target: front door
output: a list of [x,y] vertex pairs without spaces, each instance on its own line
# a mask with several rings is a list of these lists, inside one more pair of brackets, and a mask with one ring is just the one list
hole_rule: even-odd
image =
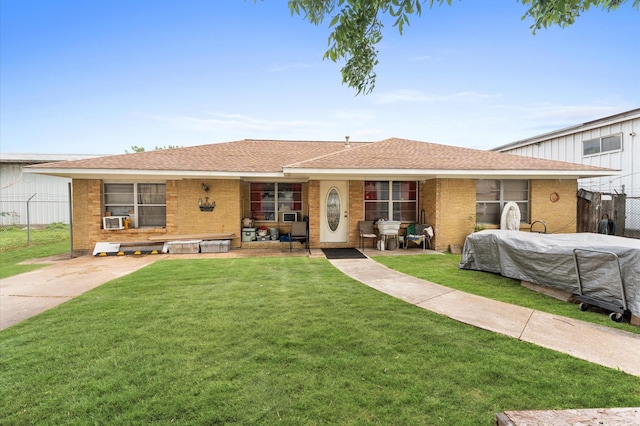
[[348,242],[349,230],[348,205],[348,182],[344,181],[322,181],[320,184],[321,207],[320,216],[320,239],[321,243],[344,243]]

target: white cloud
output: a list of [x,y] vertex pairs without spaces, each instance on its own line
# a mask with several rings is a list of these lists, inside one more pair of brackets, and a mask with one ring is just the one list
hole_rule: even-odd
[[598,104],[568,105],[549,103],[527,103],[519,105],[506,104],[496,105],[489,108],[491,117],[499,117],[504,122],[498,125],[503,129],[508,126],[519,129],[524,134],[522,138],[557,130],[595,120],[623,112],[632,108],[625,104],[611,105]]
[[478,114],[477,129],[477,137],[488,139],[488,147],[494,147],[521,140],[595,120],[626,111],[634,107],[622,103],[617,105],[609,104],[588,103],[583,105],[558,104],[549,102],[543,103],[499,104],[490,106]]
[[169,117],[152,117],[156,120],[166,122],[183,129],[205,132],[212,132],[219,133],[224,132],[257,133],[261,134],[268,133],[320,129],[331,125],[332,124],[324,121],[300,120],[272,120],[247,116],[238,114],[208,113],[206,117],[202,117],[181,115]]
[[535,104],[524,107],[525,111],[533,120],[547,122],[570,122],[574,124],[580,124],[585,121],[590,121],[618,113],[622,112],[627,108],[618,106],[590,105],[565,105],[543,104]]

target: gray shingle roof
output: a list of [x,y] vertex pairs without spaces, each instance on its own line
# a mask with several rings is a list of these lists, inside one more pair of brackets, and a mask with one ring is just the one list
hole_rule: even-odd
[[580,164],[561,162],[493,152],[394,138],[375,143],[342,150],[338,153],[330,154],[320,158],[305,161],[290,165],[291,168],[334,169],[413,169],[446,170],[538,170],[546,171],[561,170],[603,170],[597,167]]
[[349,147],[343,142],[317,141],[247,140],[188,147],[160,150],[30,166],[41,171],[61,171],[100,170],[200,172],[259,173],[281,173],[284,169],[302,171],[306,169],[339,170],[360,170],[367,169],[390,170],[419,170],[492,171],[496,170],[515,171],[560,171],[593,172],[610,170],[587,165],[541,159],[395,138],[375,142],[351,142]]
[[344,142],[319,142],[264,140],[240,140],[242,141],[211,144],[190,147],[167,149],[120,155],[91,159],[53,163],[38,166],[38,168],[93,169],[151,170],[209,171],[232,172],[281,172],[284,165],[318,157],[344,150]]

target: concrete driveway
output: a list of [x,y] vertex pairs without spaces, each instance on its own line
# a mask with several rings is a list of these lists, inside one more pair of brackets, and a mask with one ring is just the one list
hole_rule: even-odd
[[73,298],[104,283],[119,277],[126,275],[167,256],[168,255],[144,256],[116,256],[102,257],[84,256],[71,259],[68,254],[40,260],[39,261],[53,264],[40,269],[0,280],[0,330],[4,329]]

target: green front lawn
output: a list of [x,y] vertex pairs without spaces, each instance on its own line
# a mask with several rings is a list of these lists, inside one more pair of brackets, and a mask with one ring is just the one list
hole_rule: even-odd
[[0,332],[0,424],[151,424],[320,425],[327,424],[468,425],[491,424],[497,412],[509,410],[640,406],[640,378],[453,321],[375,291],[346,277],[323,259],[283,258],[163,260],[132,274],[115,280],[58,307]]
[[18,265],[25,260],[37,259],[64,253],[70,251],[69,226],[58,223],[54,223],[44,228],[33,228],[29,234],[25,228],[14,226],[0,228],[0,279],[37,269],[47,265],[45,264],[30,264]]

